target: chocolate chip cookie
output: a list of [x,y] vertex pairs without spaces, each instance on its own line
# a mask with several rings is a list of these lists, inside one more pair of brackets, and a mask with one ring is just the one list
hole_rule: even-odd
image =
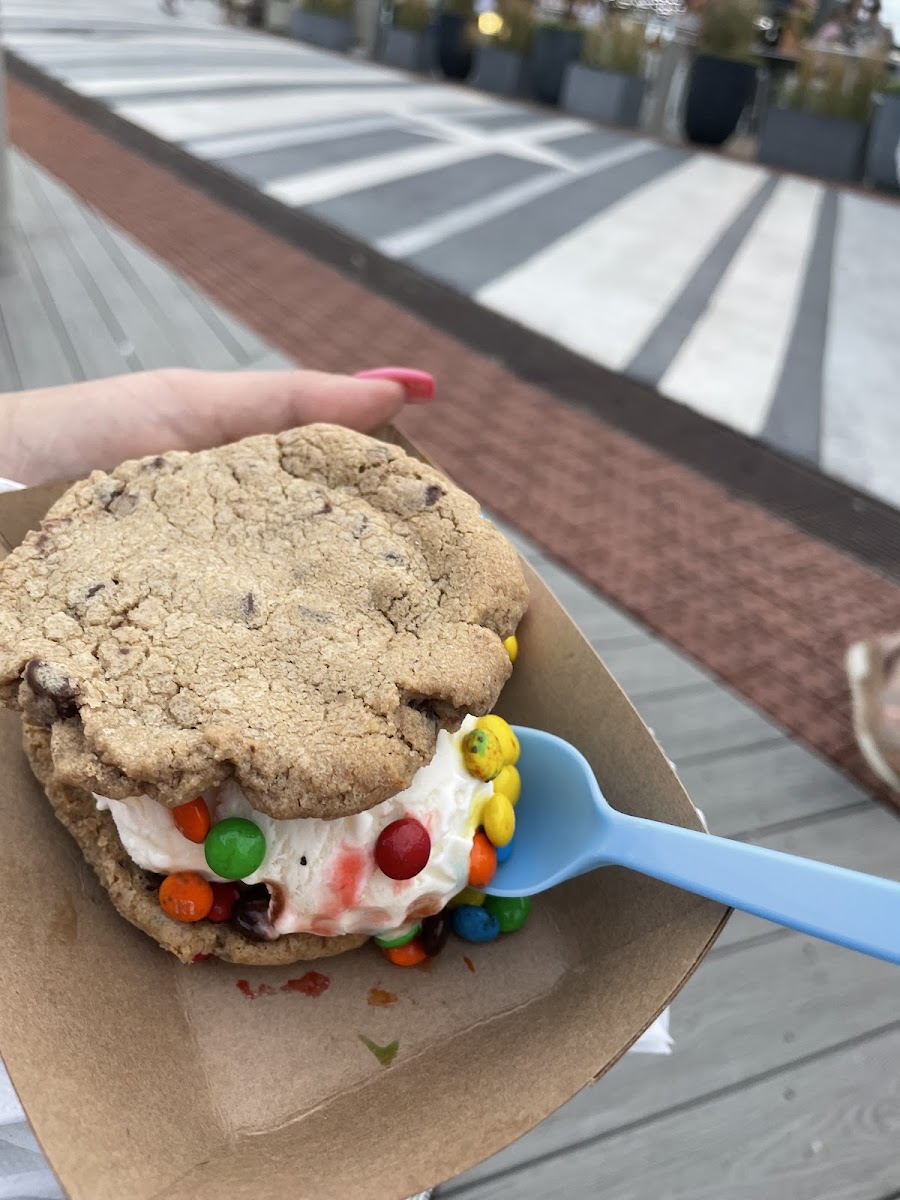
[[52,507],[41,527],[0,565],[0,699],[41,732],[41,773],[52,788],[122,799],[144,794],[172,808],[234,777],[253,808],[277,819],[348,816],[401,792],[433,754],[440,729],[456,730],[466,713],[484,714],[492,707],[511,669],[503,640],[514,633],[528,600],[517,555],[468,496],[431,467],[389,444],[338,427],[316,425],[194,454],[175,452],[131,462],[77,483]]

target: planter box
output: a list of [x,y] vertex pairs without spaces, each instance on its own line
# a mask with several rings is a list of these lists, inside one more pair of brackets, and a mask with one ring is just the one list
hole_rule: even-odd
[[466,80],[471,73],[474,61],[470,23],[466,17],[456,13],[440,13],[437,19],[435,36],[437,61],[443,75],[449,79]]
[[866,160],[865,176],[877,188],[896,193],[900,188],[900,94],[893,93],[884,96],[878,105],[873,118]]
[[757,159],[762,163],[827,179],[851,182],[862,178],[868,128],[867,122],[828,117],[797,110],[771,107],[763,119]]
[[296,0],[266,0],[263,23],[266,29],[273,32],[285,32],[289,30],[292,15],[297,6]]
[[429,32],[389,28],[385,34],[385,40],[381,58],[386,65],[410,71],[419,72],[430,71],[433,58],[433,42]]
[[532,82],[537,98],[547,104],[556,105],[559,100],[566,69],[580,58],[583,36],[581,29],[563,29],[544,27],[536,30],[532,55]]
[[566,71],[561,98],[561,106],[569,112],[610,124],[631,127],[637,126],[645,89],[644,79],[639,76],[590,67],[580,63],[571,63]]
[[756,68],[751,64],[710,55],[701,54],[696,57],[690,71],[684,117],[684,131],[688,140],[699,145],[719,146],[732,136],[745,109],[753,94],[756,81]]
[[344,52],[351,48],[355,41],[354,23],[350,20],[300,9],[293,12],[290,19],[289,31],[292,37],[303,40],[326,49]]
[[482,46],[476,51],[474,73],[472,81],[475,86],[489,92],[510,96],[526,96],[530,94],[531,69],[529,59],[524,55],[490,46]]

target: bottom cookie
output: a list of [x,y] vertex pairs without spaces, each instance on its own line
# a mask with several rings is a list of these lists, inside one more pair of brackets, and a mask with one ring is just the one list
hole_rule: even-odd
[[48,729],[26,724],[23,733],[24,748],[35,776],[43,786],[56,815],[75,840],[119,914],[185,963],[201,955],[211,955],[233,963],[249,965],[276,965],[335,956],[363,945],[368,938],[358,935],[323,937],[305,933],[285,934],[274,941],[257,942],[247,939],[229,923],[216,924],[205,920],[190,925],[173,921],[161,911],[157,896],[160,878],[136,866],[127,856],[109,812],[99,811],[91,794],[60,783],[54,779]]

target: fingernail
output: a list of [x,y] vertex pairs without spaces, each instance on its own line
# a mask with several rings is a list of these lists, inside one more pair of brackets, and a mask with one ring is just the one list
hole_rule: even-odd
[[380,379],[395,382],[402,386],[406,393],[406,397],[409,402],[426,402],[432,400],[435,394],[435,379],[426,372],[408,368],[394,367],[381,368],[358,372],[355,377],[361,379]]

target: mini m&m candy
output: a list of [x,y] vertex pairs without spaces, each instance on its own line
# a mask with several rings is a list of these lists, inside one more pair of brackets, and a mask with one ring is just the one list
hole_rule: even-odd
[[470,905],[462,905],[452,911],[452,931],[463,940],[474,943],[483,943],[495,940],[500,932],[500,924],[498,918],[484,907],[478,907]]
[[471,887],[466,887],[448,902],[447,908],[452,909],[463,904],[481,906],[485,900],[485,893],[477,890]]
[[377,945],[383,949],[394,949],[405,945],[418,936],[422,929],[421,923],[416,923],[407,930],[391,931],[378,935],[374,939]]
[[213,902],[206,919],[216,923],[221,923],[231,919],[236,905],[241,895],[235,883],[212,883]]
[[485,782],[491,780],[498,775],[504,764],[501,744],[496,735],[489,730],[476,727],[463,737],[461,749],[465,768],[470,775]]
[[264,833],[256,824],[244,818],[232,817],[219,822],[211,828],[204,841],[204,854],[210,870],[223,879],[232,880],[242,879],[252,875],[261,865],[266,855],[266,842]]
[[482,824],[486,835],[494,847],[502,847],[507,845],[512,839],[515,829],[515,815],[512,803],[507,796],[497,793],[491,797],[484,807],[482,814]]
[[484,908],[498,920],[500,933],[509,933],[519,930],[524,924],[530,912],[531,902],[530,897],[506,897],[488,896],[485,900]]
[[422,923],[421,943],[426,954],[429,958],[438,956],[445,946],[451,931],[452,918],[449,912],[445,910],[425,919]]
[[518,654],[518,642],[515,635],[511,635],[503,641],[503,645],[507,653],[511,663],[515,664]]
[[501,865],[507,861],[511,855],[513,850],[514,839],[512,839],[504,846],[500,847],[496,847],[496,861],[498,865]]
[[162,882],[159,889],[159,903],[162,910],[169,918],[186,923],[193,923],[204,919],[209,913],[214,901],[214,894],[211,884],[198,873],[191,870],[168,875]]
[[477,721],[476,728],[486,730],[493,734],[499,742],[504,766],[512,766],[518,761],[520,754],[520,746],[515,733],[509,723],[496,714],[488,714]]
[[504,766],[492,782],[495,794],[499,793],[505,795],[515,807],[521,795],[521,780],[518,770],[514,765],[509,764]]
[[471,888],[482,889],[488,885],[496,872],[496,850],[484,833],[478,831],[474,836],[469,858],[469,866],[468,883]]
[[431,852],[431,839],[425,827],[416,818],[404,817],[388,825],[380,834],[375,844],[375,861],[382,873],[395,880],[405,880],[417,876],[428,863]]
[[398,966],[407,967],[419,965],[428,957],[419,937],[415,938],[401,946],[392,948],[385,948],[381,951],[389,961]]
[[172,809],[173,821],[176,827],[186,839],[196,844],[203,844],[210,829],[211,821],[208,807],[203,797],[198,797],[193,800]]

